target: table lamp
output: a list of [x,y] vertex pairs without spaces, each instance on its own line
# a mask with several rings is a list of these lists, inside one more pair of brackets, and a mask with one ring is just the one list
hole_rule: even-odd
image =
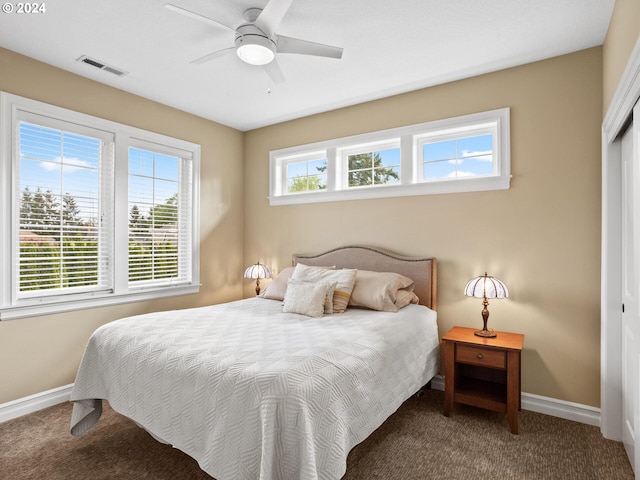
[[482,311],[483,325],[483,329],[473,332],[478,336],[490,338],[498,335],[492,330],[487,329],[487,324],[489,316],[488,304],[489,306],[488,298],[497,298],[499,299],[508,297],[508,290],[506,285],[501,281],[491,276],[489,277],[485,271],[485,275],[471,279],[467,284],[464,291],[465,295],[483,299],[483,307]]
[[244,278],[256,279],[256,296],[260,295],[260,278],[271,278],[271,274],[268,268],[259,262],[246,268],[244,274]]

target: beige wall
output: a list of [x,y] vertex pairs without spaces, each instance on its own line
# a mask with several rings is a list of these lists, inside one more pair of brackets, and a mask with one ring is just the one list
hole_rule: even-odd
[[[245,133],[245,262],[260,260],[278,271],[289,264],[292,252],[313,253],[348,244],[364,244],[388,248],[407,255],[434,255],[439,261],[438,312],[441,335],[453,325],[481,327],[481,301],[462,296],[462,289],[469,279],[486,271],[505,281],[511,291],[510,299],[491,302],[490,327],[526,334],[522,368],[522,391],[593,406],[599,406],[600,322],[600,130],[602,106],[602,49],[598,47],[561,57],[317,115]],[[269,150],[499,108],[511,107],[511,154],[512,182],[510,190],[272,207],[268,203],[268,158]],[[251,296],[251,286],[245,286],[245,296]]]
[[[437,256],[439,263],[439,319],[441,334],[453,325],[479,326],[481,303],[460,294],[466,280],[486,270],[507,282],[512,297],[491,303],[490,327],[526,333],[523,361],[523,391],[595,406],[599,405],[600,126],[603,101],[603,49],[594,49],[360,105],[244,133],[123,92],[0,49],[0,90],[202,144],[201,294],[164,300],[0,322],[0,403],[71,383],[87,338],[100,325],[123,316],[157,310],[221,302],[252,294],[252,285],[237,278],[245,265],[259,259],[277,271],[290,263],[292,252],[320,252],[335,246],[358,243],[386,247],[405,254]],[[513,187],[506,191],[441,195],[275,207],[268,206],[268,150],[504,107],[511,107]],[[604,81],[615,77],[614,67],[605,70]],[[477,213],[483,205],[488,207],[485,215]]]
[[139,303],[46,316],[0,322],[0,403],[20,398],[73,382],[80,359],[89,336],[99,325],[124,316],[158,310],[202,305],[237,299],[242,296],[243,240],[243,136],[241,132],[63,71],[0,48],[0,90],[197,143],[202,146],[201,157],[201,292],[196,295],[169,298],[161,301]]
[[617,0],[603,47],[603,110],[605,114],[620,80],[630,56],[640,36],[640,0]]

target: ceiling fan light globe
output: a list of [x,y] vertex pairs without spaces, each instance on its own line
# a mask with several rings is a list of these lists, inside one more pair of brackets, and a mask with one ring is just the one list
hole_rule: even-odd
[[273,61],[275,57],[275,46],[272,41],[265,37],[256,35],[246,35],[236,39],[236,52],[239,58],[246,63],[253,65],[265,65]]

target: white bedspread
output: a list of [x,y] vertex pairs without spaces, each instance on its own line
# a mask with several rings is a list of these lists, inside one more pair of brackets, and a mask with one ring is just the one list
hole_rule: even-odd
[[282,480],[340,479],[346,471],[346,459],[350,449],[371,434],[405,401],[436,374],[438,359],[436,313],[423,306],[409,305],[396,314],[357,309],[316,319],[295,314],[283,314],[280,301],[253,298],[214,306],[149,314],[122,319],[102,326],[90,338],[70,397],[74,404],[70,433],[84,435],[99,419],[102,399],[106,399],[116,411],[134,420],[150,433],[195,458],[203,470],[219,480],[265,479]]

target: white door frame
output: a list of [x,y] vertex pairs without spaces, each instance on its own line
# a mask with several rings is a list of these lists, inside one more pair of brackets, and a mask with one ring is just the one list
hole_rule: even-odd
[[602,223],[601,268],[601,431],[604,437],[618,441],[622,440],[622,369],[621,346],[622,337],[621,322],[621,308],[622,304],[621,291],[621,197],[620,193],[621,177],[621,159],[620,142],[614,140],[625,126],[633,107],[640,97],[640,37],[630,57],[603,121],[602,128]]

